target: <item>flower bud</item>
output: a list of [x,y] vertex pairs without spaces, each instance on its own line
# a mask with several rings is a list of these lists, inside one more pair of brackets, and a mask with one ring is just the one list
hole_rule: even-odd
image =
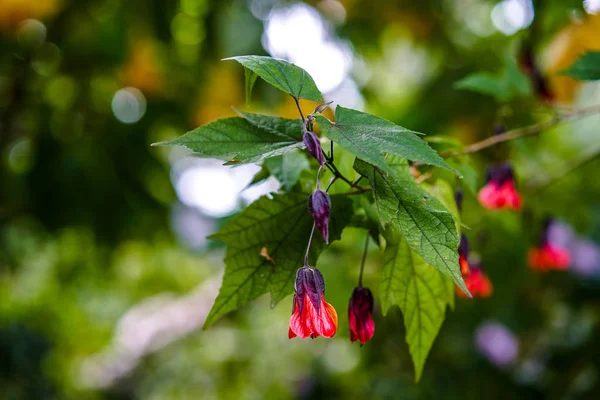
[[330,216],[331,202],[328,194],[320,189],[316,189],[310,196],[308,200],[308,209],[314,219],[317,228],[322,234],[327,244],[328,242],[328,224]]
[[320,142],[318,137],[314,133],[310,131],[306,131],[303,137],[303,141],[306,147],[312,156],[319,162],[320,166],[324,166],[324,157]]
[[333,102],[334,101],[329,101],[331,102],[324,103],[317,106],[312,114],[321,113],[327,109]]
[[370,290],[364,287],[356,287],[353,292],[349,304],[348,312],[350,333],[350,339],[352,343],[357,340],[363,345],[372,338],[375,330],[374,322],[372,317],[373,309],[373,296]]

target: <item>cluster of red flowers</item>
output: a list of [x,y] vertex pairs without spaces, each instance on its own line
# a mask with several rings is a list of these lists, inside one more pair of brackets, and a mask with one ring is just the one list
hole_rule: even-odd
[[[500,210],[509,209],[515,211],[519,210],[523,204],[521,196],[516,189],[515,177],[511,165],[507,163],[498,166],[489,168],[487,174],[486,184],[480,191],[478,195],[479,202],[486,208],[496,210]],[[544,223],[540,241],[538,246],[531,249],[528,254],[528,263],[531,268],[538,271],[560,270],[564,270],[569,268],[571,261],[569,251],[552,243],[549,239],[548,234],[551,224],[551,219],[547,219]],[[475,285],[485,288],[487,279],[483,274],[481,278],[476,275],[473,279],[477,282],[481,282],[481,285]],[[461,255],[461,269],[464,277],[466,268],[462,264],[468,265]],[[473,268],[471,268],[471,275],[473,272]]]
[[[293,304],[293,311],[290,322],[288,335],[290,339],[296,337],[304,338],[333,337],[337,331],[338,317],[334,307],[325,301],[325,285],[323,276],[319,270],[309,266],[307,256],[305,265],[297,271]],[[514,172],[510,164],[507,163],[488,169],[486,183],[478,195],[479,202],[487,209],[498,210],[520,210],[523,204],[522,199],[516,188]],[[375,329],[373,318],[373,296],[370,290],[360,285],[354,289],[349,302],[348,313],[351,342],[359,341],[363,345],[373,337]],[[550,243],[548,232],[551,221],[547,220],[544,225],[539,247],[531,249],[528,256],[529,265],[534,269],[542,271],[567,269],[570,264],[570,256],[567,250]],[[469,245],[467,237],[462,234],[458,251],[460,270],[466,286],[473,297],[485,298],[492,294],[493,288],[491,281],[482,270],[481,263],[469,262]],[[331,206],[329,195],[320,189],[317,182],[317,188],[309,197],[308,208],[314,219],[315,226],[322,234],[327,243],[329,236],[328,228]],[[323,168],[325,160],[319,141],[315,134],[307,130],[304,135],[304,142],[309,151]],[[458,209],[462,209],[462,192],[458,191],[455,196]],[[457,288],[456,293],[462,297],[468,296]]]
[[[333,306],[325,300],[325,285],[323,276],[319,270],[308,265],[308,253],[307,253],[305,265],[297,271],[294,289],[293,310],[289,326],[288,337],[313,338],[320,336],[329,338],[334,336],[337,330],[338,320],[337,313]],[[349,303],[348,312],[351,342],[358,340],[363,345],[373,337],[375,328],[373,318],[373,295],[368,288],[360,286],[354,289]],[[310,196],[308,202],[308,209],[314,219],[314,225],[322,234],[326,243],[329,239],[329,232],[328,227],[331,209],[331,201],[329,195],[324,191],[320,189],[317,178],[317,188]],[[322,169],[326,161],[317,136],[307,128],[304,134],[303,140],[309,152],[319,163]],[[320,105],[315,111],[319,110]]]

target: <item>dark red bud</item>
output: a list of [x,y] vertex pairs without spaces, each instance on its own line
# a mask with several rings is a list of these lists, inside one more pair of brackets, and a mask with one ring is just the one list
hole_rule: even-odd
[[306,131],[303,137],[303,141],[306,147],[312,156],[319,162],[320,166],[323,166],[325,161],[321,145],[318,137],[312,132]]
[[329,195],[325,192],[317,188],[310,196],[308,202],[308,209],[314,219],[317,228],[322,234],[327,244],[328,242],[328,224],[330,216],[331,203]]
[[373,310],[373,296],[370,290],[364,287],[356,287],[353,292],[349,304],[348,312],[349,320],[350,336],[351,342],[359,340],[362,345],[371,339],[374,333],[375,328],[372,316]]

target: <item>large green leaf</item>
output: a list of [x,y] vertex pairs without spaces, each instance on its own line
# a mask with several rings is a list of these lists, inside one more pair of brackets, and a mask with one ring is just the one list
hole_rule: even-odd
[[344,107],[337,106],[335,114],[335,123],[320,115],[316,117],[320,127],[324,134],[332,140],[362,159],[384,170],[391,171],[386,163],[382,153],[385,152],[398,155],[408,159],[442,167],[455,172],[431,147],[414,132],[399,126],[391,122],[373,115]]
[[373,188],[376,204],[381,221],[389,228],[402,232],[410,247],[430,264],[452,279],[465,293],[469,293],[463,281],[458,262],[458,251],[459,237],[452,214],[434,197],[420,187],[415,181],[410,172],[406,161],[396,156],[388,156],[387,160],[390,166],[396,171],[394,175],[361,160],[357,159],[354,166],[355,170],[368,179]]
[[284,154],[293,149],[304,146],[301,140],[302,124],[300,119],[289,120],[284,118],[245,113],[241,113],[243,117],[234,117],[217,120],[208,124],[195,129],[172,141],[156,143],[153,145],[168,146],[185,146],[200,155],[228,160],[227,164],[256,162],[266,158]]
[[403,236],[392,230],[387,230],[386,235],[386,248],[384,254],[384,265],[379,287],[380,303],[384,316],[393,305],[398,305],[403,313],[406,332],[406,339],[414,364],[416,381],[420,379],[427,356],[445,318],[446,306],[453,304],[454,294],[452,281],[447,277],[431,266],[409,248],[408,244]]
[[577,59],[567,70],[563,71],[564,74],[579,80],[600,80],[600,51],[588,51]]
[[290,191],[298,181],[300,174],[303,170],[309,169],[310,165],[304,153],[297,150],[286,153],[281,156],[273,157],[265,160],[264,163],[272,174],[281,184],[285,191]]
[[[239,215],[209,238],[225,242],[227,246],[225,261],[225,273],[219,294],[205,322],[205,329],[225,314],[241,307],[265,293],[270,292],[273,306],[293,290],[293,281],[296,270],[304,264],[304,256],[308,239],[314,220],[307,210],[307,194],[297,193],[287,193],[270,198],[262,197],[243,210]],[[352,201],[341,195],[335,195],[330,197],[332,202],[332,214],[330,222],[330,241],[339,239],[343,228],[352,217]],[[313,240],[309,257],[312,266],[319,255],[326,245],[320,234],[316,232]]]
[[224,60],[235,60],[241,64],[246,68],[251,70],[267,82],[277,88],[289,94],[295,98],[302,98],[318,102],[322,101],[322,96],[311,76],[303,69],[295,65],[282,60],[264,56],[247,55],[228,58]]

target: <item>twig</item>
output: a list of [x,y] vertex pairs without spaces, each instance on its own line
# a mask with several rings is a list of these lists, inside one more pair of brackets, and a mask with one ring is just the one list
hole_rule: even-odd
[[537,134],[545,129],[566,121],[580,117],[596,114],[600,112],[600,104],[557,115],[547,121],[525,127],[510,130],[498,135],[492,136],[483,140],[472,144],[459,151],[454,151],[442,152],[440,155],[445,158],[453,157],[466,154],[470,154],[506,141],[512,140],[521,137]]

